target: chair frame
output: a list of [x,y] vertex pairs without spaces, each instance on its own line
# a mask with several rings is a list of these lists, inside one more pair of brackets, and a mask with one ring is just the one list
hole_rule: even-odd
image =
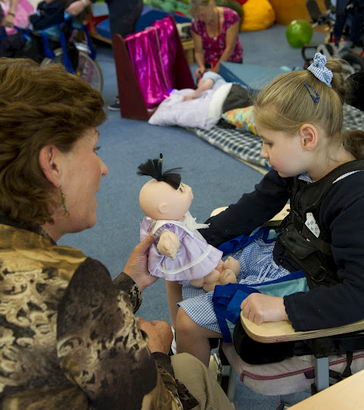
[[[364,331],[364,320],[333,328],[304,331],[295,331],[289,321],[265,322],[259,325],[256,324],[243,316],[241,311],[240,318],[241,324],[249,337],[254,340],[261,343],[272,343],[281,342],[298,341],[356,333]],[[330,386],[329,367],[329,356],[317,355],[312,351],[314,357],[315,379],[312,389],[315,393],[323,390]],[[235,392],[234,368],[230,365],[222,369],[223,375],[229,378],[227,389],[227,394],[230,399],[233,400]],[[290,212],[288,203],[276,216],[271,219],[270,223],[276,223],[284,218]],[[223,211],[227,207],[220,207],[212,211],[210,216],[214,216]],[[240,356],[236,353],[237,356],[240,360]]]
[[[359,321],[349,324],[333,328],[315,330],[311,331],[295,331],[289,321],[266,322],[258,325],[245,318],[241,312],[241,323],[248,336],[254,340],[261,343],[269,343],[293,341],[313,339],[354,333],[359,332],[364,330],[364,320]],[[329,387],[329,360],[328,356],[315,356],[315,391],[318,392],[328,387]]]

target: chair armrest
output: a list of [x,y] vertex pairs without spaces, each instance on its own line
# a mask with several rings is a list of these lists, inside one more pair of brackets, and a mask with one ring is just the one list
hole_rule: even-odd
[[255,324],[241,314],[241,323],[248,336],[254,340],[261,343],[270,343],[291,341],[311,339],[355,332],[364,330],[364,320],[359,321],[346,325],[333,328],[296,332],[289,321],[265,322],[260,325]]
[[[271,221],[280,221],[284,219],[287,215],[289,213],[290,207],[289,209],[289,204],[286,204],[282,210],[271,219]],[[228,208],[227,206],[223,207],[216,208],[211,212],[210,217],[214,216],[218,214]]]

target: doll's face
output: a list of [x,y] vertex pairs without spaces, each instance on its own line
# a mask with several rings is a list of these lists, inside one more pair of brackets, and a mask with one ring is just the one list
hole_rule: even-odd
[[154,179],[147,182],[142,188],[139,195],[139,200],[140,206],[144,214],[155,220],[159,220],[163,219],[168,220],[181,220],[188,210],[189,209],[193,199],[193,195],[191,187],[185,184],[181,183],[179,188],[176,190],[167,183],[158,181]]

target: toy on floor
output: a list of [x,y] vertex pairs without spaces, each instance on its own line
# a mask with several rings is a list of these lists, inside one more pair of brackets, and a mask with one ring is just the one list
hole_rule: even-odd
[[240,269],[239,261],[229,257],[225,262],[221,260],[222,252],[207,243],[198,230],[209,226],[205,224],[198,224],[188,211],[194,198],[191,187],[181,182],[181,177],[178,172],[181,168],[175,168],[162,172],[162,154],[159,159],[149,159],[138,167],[138,175],[151,176],[153,179],[144,184],[140,191],[139,198],[140,206],[145,215],[141,225],[140,235],[142,240],[147,234],[153,234],[156,240],[149,250],[148,261],[148,269],[151,275],[164,278],[170,281],[190,282],[192,286],[201,287],[206,291],[212,291],[217,284],[224,284],[236,282],[236,277]]

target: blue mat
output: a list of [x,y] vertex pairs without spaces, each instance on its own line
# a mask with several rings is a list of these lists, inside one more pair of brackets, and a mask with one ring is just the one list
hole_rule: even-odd
[[239,83],[248,88],[254,91],[260,90],[264,86],[267,84],[277,76],[284,73],[286,71],[279,68],[275,68],[262,66],[251,64],[243,64],[227,62],[223,62],[220,66],[220,74],[226,81],[231,82]]
[[[177,23],[183,23],[191,21],[189,18],[181,16],[177,14],[173,13],[169,13],[162,10],[152,8],[148,6],[144,6],[142,13],[136,24],[136,32],[144,30],[146,27],[150,26],[157,20],[159,20],[169,15],[172,15]],[[96,25],[96,30],[99,35],[106,38],[111,39],[109,19],[106,19]]]

